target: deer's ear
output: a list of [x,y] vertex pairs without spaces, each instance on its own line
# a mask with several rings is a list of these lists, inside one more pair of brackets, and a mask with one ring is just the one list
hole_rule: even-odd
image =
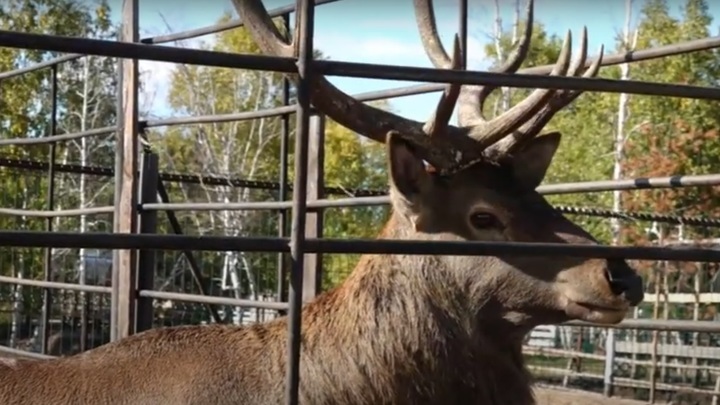
[[387,135],[386,141],[389,173],[390,187],[399,193],[407,202],[411,204],[415,203],[422,193],[430,183],[430,179],[422,159],[417,157],[412,145],[401,137],[400,134],[394,131],[390,131]]
[[543,180],[545,176],[559,145],[562,135],[558,132],[553,132],[532,139],[531,141],[515,154],[512,159],[515,177],[516,179],[524,189],[534,190]]

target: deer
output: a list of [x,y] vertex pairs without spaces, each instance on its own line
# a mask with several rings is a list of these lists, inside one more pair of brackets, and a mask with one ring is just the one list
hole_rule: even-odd
[[[605,326],[621,322],[630,307],[638,306],[644,296],[642,280],[626,260],[556,256],[489,255],[483,256],[418,254],[363,254],[351,274],[339,285],[321,293],[302,306],[299,403],[306,405],[441,404],[534,405],[533,380],[523,359],[522,340],[535,326],[577,320]],[[482,106],[495,87],[447,83],[431,118],[425,124],[364,104],[337,88],[320,75],[311,75],[311,104],[319,111],[362,136],[385,144],[391,213],[377,239],[403,240],[522,242],[597,245],[601,242],[556,210],[536,189],[545,177],[562,137],[558,132],[541,133],[551,117],[581,95],[580,91],[535,88],[526,98],[494,118],[485,117]],[[47,360],[9,362],[0,368],[0,404],[188,404],[261,405],[283,403],[289,322],[285,316],[250,325],[188,325],[150,329],[76,355]],[[296,44],[278,31],[261,0],[233,0],[233,5],[263,54],[295,58]],[[428,57],[437,69],[464,69],[457,35],[450,56],[440,42],[431,0],[414,0],[416,22]],[[571,35],[569,31],[551,75],[595,78],[601,65],[602,54],[587,65],[587,34],[584,28],[579,56],[571,61]],[[515,74],[528,53],[533,23],[533,0],[528,0],[525,28],[508,60],[492,71]],[[448,122],[457,106],[458,126]]]

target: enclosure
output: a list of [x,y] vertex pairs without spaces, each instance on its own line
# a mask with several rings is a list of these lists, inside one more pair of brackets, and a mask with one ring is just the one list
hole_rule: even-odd
[[[709,158],[700,174],[686,174],[682,164],[670,164],[681,155],[717,149],[717,132],[707,131],[689,141],[693,148],[668,143],[672,156],[652,150],[639,166],[658,165],[662,175],[629,177],[615,170],[611,180],[556,182],[540,186],[541,193],[556,197],[555,208],[597,230],[609,230],[613,246],[588,247],[484,242],[449,243],[372,240],[388,214],[383,149],[362,141],[309,106],[307,86],[293,86],[281,73],[299,73],[302,81],[310,74],[422,82],[411,86],[353,95],[359,100],[373,102],[441,91],[445,83],[490,84],[522,91],[526,88],[564,88],[588,91],[581,100],[597,94],[640,95],[655,99],[687,99],[705,108],[720,99],[720,89],[711,86],[632,80],[623,76],[598,79],[547,76],[553,66],[544,64],[525,68],[516,75],[336,61],[313,56],[314,11],[339,0],[302,0],[270,11],[290,33],[296,9],[304,21],[298,58],[260,56],[247,42],[235,16],[224,16],[217,25],[140,39],[138,0],[123,0],[121,31],[115,36],[105,26],[91,37],[59,32],[33,33],[30,27],[1,26],[0,44],[6,52],[22,52],[0,76],[2,98],[15,94],[40,97],[32,109],[3,116],[0,161],[4,184],[1,237],[3,270],[0,274],[0,352],[8,356],[42,358],[75,354],[153,327],[183,324],[225,323],[248,324],[287,315],[290,320],[289,362],[298,364],[301,304],[344,280],[362,253],[487,255],[500,253],[554,255],[572,251],[584,257],[628,258],[643,270],[647,294],[642,305],[621,324],[608,328],[578,322],[538,327],[528,336],[524,350],[531,369],[540,383],[653,402],[688,399],[716,404],[720,395],[720,351],[717,307],[720,303],[717,202],[712,199],[720,180],[720,163]],[[139,102],[141,84],[139,60],[175,63],[178,84],[170,96],[186,115],[167,118],[142,117]],[[709,36],[638,49],[628,49],[603,57],[602,66],[627,66],[680,55],[716,55],[720,37]],[[218,108],[203,108],[192,88],[217,80],[206,92],[238,83],[224,76],[236,73],[259,84],[230,97],[217,90]],[[213,34],[225,35],[225,47],[194,49],[166,44]],[[468,48],[468,0],[457,0],[460,48]],[[646,210],[643,204],[670,196],[693,209]],[[298,368],[288,367],[287,404],[297,403]],[[596,204],[569,205],[563,197],[584,194]],[[633,193],[651,192],[620,206],[620,192]],[[659,194],[664,190],[696,189],[698,194]],[[77,123],[66,117],[72,106],[83,112]],[[668,130],[671,135],[690,133],[680,122]],[[616,155],[622,156],[622,142],[608,138]],[[244,44],[244,52],[231,52],[230,42]],[[638,136],[650,135],[638,124]]]

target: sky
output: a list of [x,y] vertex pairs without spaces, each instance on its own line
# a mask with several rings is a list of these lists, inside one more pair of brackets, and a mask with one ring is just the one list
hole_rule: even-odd
[[[416,27],[412,0],[342,0],[316,7],[315,47],[334,60],[342,61],[432,67],[424,52]],[[549,33],[563,36],[568,29],[573,32],[575,52],[583,25],[587,25],[590,55],[595,55],[601,44],[605,45],[607,53],[612,53],[616,37],[625,24],[625,0],[594,1],[590,0],[535,0],[535,18],[544,24]],[[213,25],[225,11],[237,17],[230,0],[183,1],[171,0],[140,1],[140,24],[141,38]],[[486,69],[489,63],[483,52],[484,45],[490,41],[495,19],[495,0],[469,0],[468,68],[473,69]],[[169,76],[175,64],[155,62],[140,62],[148,88],[142,96],[143,107],[149,110],[151,115],[164,117],[173,115],[165,100],[169,83]],[[391,104],[395,111],[409,118],[424,121],[434,108],[439,93],[432,93],[393,99]],[[436,16],[440,33],[446,49],[450,48],[452,37],[457,31],[457,0],[435,0]],[[416,83],[384,80],[331,77],[331,82],[349,94],[406,86]],[[499,0],[504,27],[510,28],[513,19],[514,0]],[[263,0],[267,10],[293,3],[293,0]],[[119,21],[122,0],[110,0],[114,20]],[[667,0],[672,13],[678,16],[683,0]],[[634,0],[632,24],[636,22],[643,0]],[[720,13],[720,2],[710,1],[710,10],[713,15]],[[183,44],[192,47],[199,43],[195,40]],[[212,35],[197,40],[212,40]],[[718,32],[715,20],[713,32]]]

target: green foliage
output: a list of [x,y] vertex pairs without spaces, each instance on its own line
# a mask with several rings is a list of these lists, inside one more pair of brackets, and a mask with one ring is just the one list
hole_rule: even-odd
[[[115,123],[115,67],[110,59],[90,57],[58,66],[58,96],[57,133],[68,133],[111,125]],[[9,0],[0,3],[0,29],[27,32],[108,39],[114,38],[116,30],[109,18],[109,7],[105,1],[90,3],[71,0]],[[41,137],[49,134],[52,102],[51,97],[52,70],[47,68],[0,81],[0,135],[3,139]],[[48,182],[44,172],[22,172],[1,168],[2,207],[26,209],[48,209]],[[55,186],[55,208],[77,208],[82,200],[85,205],[104,205],[111,201],[112,189],[96,182],[83,181],[74,176],[58,176]],[[59,143],[56,147],[57,162],[76,163],[82,155],[86,162],[108,165],[113,155],[112,136],[107,139],[90,138],[75,142]],[[31,249],[0,256],[0,275],[21,275],[26,278],[39,278],[43,269],[41,250]],[[0,50],[0,71],[9,71],[31,65],[57,56],[48,52],[4,48]],[[4,147],[0,153],[3,157],[39,160],[48,160],[48,144],[29,147]],[[40,230],[46,228],[45,219],[4,216],[0,218],[0,228],[7,229]],[[59,249],[53,256],[56,278],[62,278],[77,265],[77,251]],[[94,230],[110,222],[100,217],[84,223],[79,218],[63,218],[52,221],[55,229]],[[24,305],[28,311],[37,310],[40,304],[40,289],[23,289]],[[7,296],[0,296],[2,302],[11,302]]]
[[[155,149],[161,153],[162,170],[177,172],[220,175],[254,180],[277,181],[279,175],[282,120],[279,116],[245,121],[172,127],[162,131],[151,131],[149,135]],[[168,101],[176,115],[221,115],[277,107],[281,105],[282,76],[278,74],[194,66],[179,66],[173,71]],[[349,188],[381,188],[385,186],[384,165],[384,151],[381,145],[369,142],[328,119],[325,134],[325,181],[327,186]],[[278,217],[271,213],[246,212],[194,212],[179,214],[183,222],[204,233],[220,233],[232,235],[277,235]],[[381,208],[331,209],[324,214],[324,235],[330,237],[373,237],[377,231],[378,218],[386,211]],[[171,199],[175,201],[235,202],[242,201],[269,201],[278,199],[276,193],[263,193],[235,187],[191,187],[172,188]],[[212,44],[201,44],[202,49],[250,54],[260,52],[251,37],[243,28],[218,34]],[[249,268],[261,273],[263,290],[273,288],[276,283],[275,265],[265,254],[243,254]],[[325,256],[324,279],[330,286],[350,271],[356,258]],[[291,184],[294,176],[294,114],[290,118],[288,180]],[[205,268],[221,268],[227,265],[225,256],[217,255]],[[242,286],[247,292],[251,289],[249,275]],[[219,21],[224,22],[231,18],[227,13]],[[322,52],[316,51],[316,57],[323,58]]]

